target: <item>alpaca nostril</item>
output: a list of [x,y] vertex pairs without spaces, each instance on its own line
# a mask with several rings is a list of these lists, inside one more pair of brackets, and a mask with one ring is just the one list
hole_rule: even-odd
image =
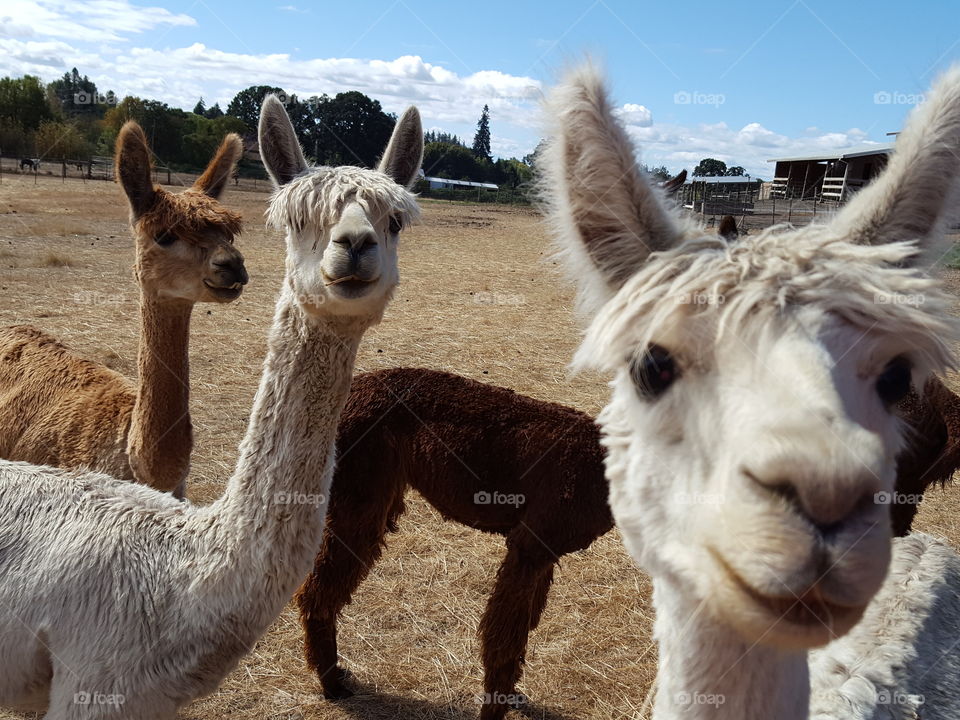
[[222,274],[228,282],[224,282],[224,285],[231,285],[235,283],[239,283],[244,286],[250,280],[243,261],[225,260],[219,261],[214,261],[213,265],[216,269],[218,273]]
[[855,481],[849,482],[833,478],[803,478],[799,474],[796,480],[775,476],[768,480],[762,475],[745,468],[742,473],[767,495],[777,498],[816,527],[821,534],[829,534],[843,527],[848,520],[868,510],[875,502],[872,483]]

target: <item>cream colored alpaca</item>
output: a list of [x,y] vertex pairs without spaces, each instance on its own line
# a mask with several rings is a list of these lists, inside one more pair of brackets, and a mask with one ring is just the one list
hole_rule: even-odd
[[229,134],[202,175],[190,189],[175,196],[152,183],[150,151],[141,127],[131,121],[123,126],[116,143],[116,174],[130,202],[130,220],[136,243],[136,274],[140,288],[140,335],[136,383],[109,368],[79,356],[43,332],[29,326],[0,327],[0,457],[65,468],[89,468],[125,480],[133,480],[182,497],[192,449],[189,397],[188,341],[191,311],[196,302],[229,302],[237,298],[248,278],[241,255],[232,244],[241,227],[240,217],[217,202],[243,149],[239,137]]
[[276,307],[263,373],[235,470],[221,499],[201,508],[146,487],[91,473],[69,473],[21,463],[0,463],[0,705],[47,706],[47,720],[118,717],[140,720],[173,718],[178,707],[213,690],[268,627],[308,573],[322,537],[338,417],[349,390],[355,355],[364,331],[379,320],[397,282],[398,230],[418,215],[415,197],[405,188],[415,180],[422,155],[422,131],[418,113],[412,107],[399,120],[378,171],[355,168],[307,168],[282,104],[272,95],[265,100],[260,121],[260,154],[277,187],[270,204],[269,218],[286,228],[286,272]]
[[[897,401],[934,371],[950,366],[957,323],[948,315],[952,299],[924,271],[922,252],[939,242],[960,167],[960,70],[952,70],[911,117],[884,172],[825,225],[765,231],[735,242],[683,224],[670,214],[635,165],[634,152],[595,71],[586,66],[553,93],[546,113],[554,125],[543,162],[548,212],[591,321],[575,361],[613,374],[611,400],[599,417],[606,448],[611,510],[630,554],[653,578],[660,660],[654,718],[806,720],[810,695],[807,650],[850,632],[884,582],[891,553],[889,505],[882,498],[893,490],[897,456],[905,444],[903,424],[893,411]],[[826,697],[862,653],[903,693],[935,694],[953,704],[937,717],[959,717],[957,678],[938,674],[955,668],[960,632],[925,634],[901,625],[903,638],[892,638],[888,624],[903,618],[898,599],[944,605],[945,616],[957,618],[956,555],[910,537],[900,541],[891,585],[868,614],[842,672],[817,675],[816,697]],[[924,675],[892,672],[898,663],[910,662],[907,647],[933,661],[939,653],[953,654],[949,663]],[[835,718],[858,717],[841,704]],[[906,584],[914,567],[922,582]]]

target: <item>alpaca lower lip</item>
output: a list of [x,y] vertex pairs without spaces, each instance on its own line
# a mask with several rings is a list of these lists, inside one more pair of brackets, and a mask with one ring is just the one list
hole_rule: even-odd
[[229,286],[217,286],[204,279],[204,284],[219,300],[232,300],[237,298],[241,294],[243,287],[242,283],[236,282]]

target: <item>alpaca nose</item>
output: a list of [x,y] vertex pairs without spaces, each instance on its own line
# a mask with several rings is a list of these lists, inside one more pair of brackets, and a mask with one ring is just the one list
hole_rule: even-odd
[[249,277],[243,259],[238,257],[219,260],[212,262],[224,287],[229,287],[237,283],[244,285],[248,283]]
[[812,468],[807,458],[792,457],[785,455],[774,460],[742,467],[742,472],[765,495],[779,500],[807,519],[822,532],[828,532],[861,513],[874,509],[876,505],[883,504],[880,478],[867,466],[843,468],[839,473],[816,462]]
[[375,234],[371,231],[362,231],[364,232],[346,234],[340,235],[333,239],[333,243],[348,253],[350,259],[351,265],[356,266],[365,254],[375,250],[378,242]]

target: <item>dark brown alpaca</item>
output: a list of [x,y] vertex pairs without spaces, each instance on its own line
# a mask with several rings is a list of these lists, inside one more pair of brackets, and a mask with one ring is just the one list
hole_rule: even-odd
[[324,540],[314,570],[297,595],[305,632],[307,661],[319,675],[326,698],[337,699],[353,695],[344,684],[344,671],[338,666],[336,628],[338,616],[383,550],[387,530],[395,532],[408,486],[416,489],[447,519],[506,537],[507,550],[480,625],[485,690],[481,719],[501,719],[515,696],[529,633],[537,626],[547,600],[555,564],[563,555],[585,548],[613,527],[598,430],[590,416],[561,405],[534,400],[509,390],[446,373],[422,369],[391,369],[355,376],[338,431],[338,464],[331,490]]
[[960,398],[946,387],[938,377],[931,377],[925,385],[921,396],[913,390],[899,405],[901,414],[912,430],[908,438],[909,445],[898,459],[898,471],[895,494],[892,500],[891,511],[893,532],[897,536],[906,535],[910,530],[919,502],[927,488],[935,484],[942,485],[950,481],[960,465]]

